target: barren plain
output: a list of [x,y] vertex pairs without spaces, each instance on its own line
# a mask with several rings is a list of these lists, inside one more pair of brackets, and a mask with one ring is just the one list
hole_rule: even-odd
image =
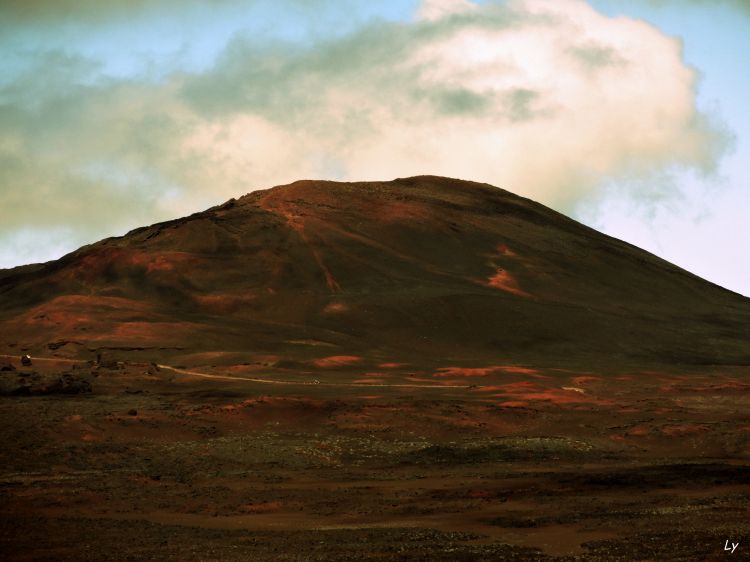
[[[90,245],[56,262],[0,271],[0,550],[7,560],[495,561],[500,560],[599,561],[748,559],[750,479],[750,301],[534,203],[490,186],[427,176],[372,184],[305,182],[254,193],[211,210]],[[733,555],[724,550],[726,543],[740,543]],[[19,361],[28,352],[32,365]]]

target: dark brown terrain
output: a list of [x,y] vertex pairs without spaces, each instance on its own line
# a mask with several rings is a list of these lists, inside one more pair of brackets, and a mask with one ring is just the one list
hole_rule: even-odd
[[[140,229],[83,248],[56,261],[0,271],[0,555],[7,560],[472,560],[749,560],[750,429],[750,300],[703,280],[627,243],[605,236],[539,204],[485,184],[426,176],[379,183],[300,182],[253,193],[201,213]],[[740,543],[733,555],[724,551],[726,541]],[[29,353],[33,364],[22,366],[20,356]]]

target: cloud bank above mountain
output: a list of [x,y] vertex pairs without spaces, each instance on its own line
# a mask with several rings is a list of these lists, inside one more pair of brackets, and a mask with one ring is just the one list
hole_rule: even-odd
[[[680,167],[711,174],[731,140],[722,126],[696,107],[696,72],[683,61],[680,42],[640,20],[602,15],[582,0],[519,0],[501,4],[475,4],[466,0],[426,0],[411,23],[375,21],[344,36],[307,44],[262,41],[243,34],[233,36],[211,67],[193,73],[175,68],[154,78],[146,74],[114,78],[103,73],[100,60],[61,51],[36,51],[22,72],[0,83],[0,207],[10,210],[0,228],[0,242],[30,231],[38,240],[69,238],[74,245],[144,223],[181,215],[249,191],[302,178],[370,180],[429,173],[489,182],[566,211],[596,196],[608,182],[631,177],[634,198],[668,197],[673,184],[659,180],[645,193],[642,180],[659,178]],[[20,17],[44,2],[4,5]],[[99,3],[91,3],[92,14],[103,17]]]

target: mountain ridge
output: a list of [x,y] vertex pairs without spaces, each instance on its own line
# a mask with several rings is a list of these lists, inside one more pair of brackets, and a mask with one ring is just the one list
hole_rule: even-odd
[[[43,266],[58,262],[102,243],[124,240],[132,236],[154,229],[166,228],[209,216],[213,212],[227,209],[253,200],[253,196],[266,194],[276,189],[294,186],[299,184],[321,186],[343,184],[355,186],[390,182],[343,182],[328,180],[303,179],[287,184],[279,185],[269,188],[255,190],[200,211],[184,216],[134,228],[122,235],[108,237],[82,246],[58,258],[42,262],[37,262],[6,268],[0,268],[0,279],[19,273],[34,272]],[[471,184],[485,187],[498,191],[555,215],[569,224],[572,229],[580,228],[633,250],[642,252],[672,268],[678,269],[686,274],[733,294],[744,298],[748,297],[707,279],[627,241],[601,232],[562,213],[535,201],[487,183],[430,175],[420,175],[390,180],[394,183],[410,182],[421,179],[431,179],[448,180],[463,184]]]
[[[357,356],[376,354],[385,357],[450,350],[453,355],[470,359],[500,355],[522,362],[581,354],[581,361],[602,362],[612,352],[626,363],[635,361],[698,364],[745,364],[750,301],[628,243],[603,234],[538,203],[489,185],[435,176],[419,176],[384,182],[339,182],[304,180],[251,193],[191,215],[144,227],[82,247],[58,260],[0,273],[0,335],[33,351],[59,340],[84,342],[83,348],[66,353],[90,353],[101,347],[159,349],[179,347],[194,352],[219,351],[289,354],[287,341],[320,341]],[[315,349],[292,350],[286,361],[313,362]],[[413,351],[404,341],[416,341]]]

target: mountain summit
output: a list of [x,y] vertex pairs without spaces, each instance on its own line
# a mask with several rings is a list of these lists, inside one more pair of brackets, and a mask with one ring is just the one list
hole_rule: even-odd
[[144,358],[180,357],[184,362],[233,353],[233,360],[273,356],[282,365],[310,364],[323,356],[406,362],[424,360],[585,367],[608,365],[749,365],[750,300],[699,278],[636,247],[600,233],[539,204],[490,185],[432,176],[422,176],[385,182],[302,181],[252,193],[188,217],[149,226],[84,247],[54,262],[0,271],[0,336],[7,354],[23,350],[33,353],[86,357],[96,353],[126,353]]

